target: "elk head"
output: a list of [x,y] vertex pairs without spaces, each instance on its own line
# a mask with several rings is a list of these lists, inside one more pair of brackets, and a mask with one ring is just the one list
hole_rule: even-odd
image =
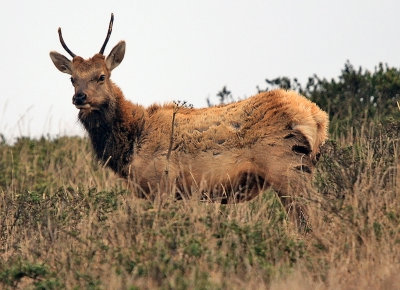
[[124,57],[125,51],[125,42],[121,41],[113,48],[107,57],[104,56],[104,51],[111,34],[114,17],[112,13],[107,36],[99,52],[91,58],[85,60],[81,57],[76,55],[68,48],[63,39],[62,35],[61,28],[58,29],[59,38],[62,45],[72,58],[72,61],[63,55],[54,51],[50,52],[50,56],[57,69],[64,73],[71,75],[71,81],[74,87],[75,91],[71,102],[80,110],[80,117],[86,116],[92,112],[108,106],[112,93],[113,84],[110,80],[111,71],[121,63]]

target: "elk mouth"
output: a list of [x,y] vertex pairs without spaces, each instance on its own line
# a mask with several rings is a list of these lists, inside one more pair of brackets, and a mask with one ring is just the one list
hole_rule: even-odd
[[86,104],[80,105],[75,105],[76,108],[81,110],[84,109],[90,109],[91,107],[91,105],[87,103]]

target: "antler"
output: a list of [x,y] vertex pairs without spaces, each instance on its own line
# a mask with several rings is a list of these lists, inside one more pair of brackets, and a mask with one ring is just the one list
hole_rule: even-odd
[[113,23],[114,17],[113,13],[112,12],[110,21],[107,35],[105,40],[101,48],[99,53],[102,54],[104,54],[104,51],[110,37],[112,30]]
[[76,56],[67,46],[64,41],[62,36],[61,27],[59,27],[58,30],[59,38],[61,43],[63,47],[72,57],[73,59]]

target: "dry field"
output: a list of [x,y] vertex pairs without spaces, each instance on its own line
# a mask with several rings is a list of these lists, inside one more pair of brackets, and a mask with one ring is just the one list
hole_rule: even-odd
[[232,205],[211,204],[198,201],[195,196],[191,200],[175,201],[168,193],[160,194],[154,202],[136,198],[116,176],[93,160],[88,139],[69,137],[36,140],[21,138],[14,145],[0,144],[0,288],[5,289],[266,289],[400,289],[400,122],[391,121],[382,125],[378,123],[365,124],[357,128],[348,127],[343,133],[333,133],[319,162],[313,189],[307,190],[305,199],[299,201],[308,207],[311,229],[300,230],[289,220],[275,192],[269,190],[251,202]]

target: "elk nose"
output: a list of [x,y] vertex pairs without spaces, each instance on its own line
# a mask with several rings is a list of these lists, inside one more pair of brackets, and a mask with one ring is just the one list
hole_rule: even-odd
[[85,93],[81,92],[78,93],[73,96],[73,104],[76,105],[81,105],[85,104],[87,97],[87,95]]

